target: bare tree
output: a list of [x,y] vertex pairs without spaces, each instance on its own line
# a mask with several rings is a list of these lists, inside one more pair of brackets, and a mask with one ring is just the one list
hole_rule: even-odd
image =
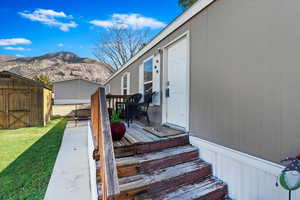
[[131,58],[142,48],[145,46],[149,34],[149,30],[136,30],[128,28],[122,27],[118,27],[114,27],[108,28],[106,33],[102,35],[99,39],[95,44],[93,51],[93,53],[99,61],[103,62],[112,66],[117,69],[122,66]]
[[178,0],[178,2],[182,9],[185,10],[191,7],[197,0]]

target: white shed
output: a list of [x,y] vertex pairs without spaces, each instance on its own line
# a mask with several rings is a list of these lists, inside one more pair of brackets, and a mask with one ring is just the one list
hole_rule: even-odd
[[90,98],[97,88],[103,86],[99,83],[87,80],[81,79],[73,79],[71,80],[67,80],[54,82],[54,96],[53,115],[59,115],[63,116],[70,115],[74,115],[74,111],[77,109],[81,109],[88,108],[90,105]]

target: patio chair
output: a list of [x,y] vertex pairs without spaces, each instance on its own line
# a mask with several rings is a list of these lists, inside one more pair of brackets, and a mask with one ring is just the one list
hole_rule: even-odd
[[135,104],[139,103],[140,99],[141,101],[142,95],[143,94],[137,93],[132,95],[128,98],[128,100],[127,101],[131,103],[137,103]]
[[121,110],[121,116],[126,119],[125,120],[129,127],[130,120],[132,122],[133,119],[137,112],[137,107],[142,97],[142,94],[138,93],[137,93],[132,95],[124,102],[116,102],[116,108],[120,110]]
[[150,121],[148,112],[150,103],[152,102],[152,98],[155,93],[155,92],[151,93],[148,93],[144,95],[144,101],[143,103],[139,103],[137,107],[137,110],[136,115],[138,118],[141,117],[146,117],[146,118],[148,125],[150,125]]

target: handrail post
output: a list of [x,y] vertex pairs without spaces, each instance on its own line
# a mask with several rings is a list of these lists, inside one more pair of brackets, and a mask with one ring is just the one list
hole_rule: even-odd
[[98,88],[96,92],[92,95],[91,99],[92,121],[94,134],[96,135],[96,141],[97,147],[94,153],[96,160],[99,159],[101,169],[100,174],[101,174],[102,192],[102,200],[114,199],[120,192],[118,179],[116,163],[115,159],[113,143],[112,139],[111,132],[109,117],[106,100],[105,92],[105,88]]

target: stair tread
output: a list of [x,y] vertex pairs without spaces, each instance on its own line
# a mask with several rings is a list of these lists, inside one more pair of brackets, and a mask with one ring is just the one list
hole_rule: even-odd
[[118,158],[116,160],[117,166],[125,166],[130,165],[137,164],[148,161],[157,160],[173,156],[180,154],[182,154],[194,151],[198,151],[198,148],[195,147],[191,145],[184,145],[186,146],[181,146],[177,147],[169,148],[161,151],[148,153],[133,156]]
[[155,183],[186,174],[193,171],[208,167],[210,167],[211,166],[207,163],[200,160],[196,160],[194,161],[188,162],[174,166],[173,166],[166,168],[157,170],[150,174],[140,174],[138,175],[121,178],[119,179],[120,189],[122,191],[124,191],[135,188],[143,187],[147,185]]
[[204,197],[207,195],[217,191],[217,190],[221,190],[226,188],[226,184],[223,182],[217,179],[213,178],[209,178],[205,180],[198,183],[188,185],[181,187],[175,191],[168,194],[164,195],[164,197],[159,199],[168,200],[181,200],[183,199],[188,200],[199,199],[200,197]]

